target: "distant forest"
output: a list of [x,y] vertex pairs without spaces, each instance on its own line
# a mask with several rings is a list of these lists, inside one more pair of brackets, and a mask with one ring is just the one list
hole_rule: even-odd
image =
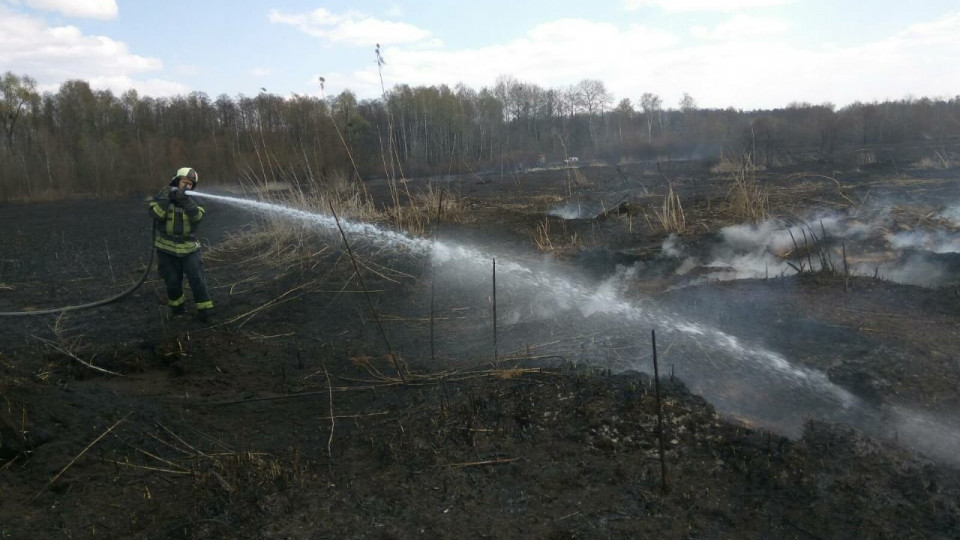
[[549,89],[501,76],[492,88],[396,85],[377,99],[359,100],[349,90],[325,99],[306,96],[282,97],[263,90],[255,96],[211,97],[201,92],[166,98],[141,97],[133,89],[118,96],[107,90],[93,90],[85,80],[66,81],[56,93],[39,93],[32,77],[5,72],[0,80],[0,116],[4,133],[0,145],[0,200],[59,197],[80,193],[101,195],[153,191],[179,167],[187,165],[199,170],[202,182],[225,183],[239,179],[317,184],[338,173],[367,178],[518,170],[578,157],[580,162],[600,161],[612,164],[630,160],[752,155],[757,163],[772,166],[791,162],[798,155],[827,161],[839,149],[921,142],[927,145],[954,144],[960,135],[960,95],[948,100],[926,98],[851,104],[839,109],[831,104],[794,103],[775,110],[702,109],[689,94],[673,106],[651,93],[616,102],[601,80],[586,80],[564,89]]

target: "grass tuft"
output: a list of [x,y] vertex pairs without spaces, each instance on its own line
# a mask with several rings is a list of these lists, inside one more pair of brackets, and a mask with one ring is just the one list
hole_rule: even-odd
[[958,161],[950,158],[946,152],[935,151],[932,156],[925,156],[915,163],[913,164],[914,168],[922,170],[940,170],[952,168],[958,166]]
[[769,212],[769,195],[767,190],[758,184],[756,175],[757,169],[750,155],[745,155],[738,169],[732,172],[730,187],[727,194],[727,200],[729,204],[729,212],[734,216],[743,220],[749,220],[755,223],[766,220]]
[[667,193],[664,197],[661,209],[654,209],[654,213],[657,219],[657,223],[664,232],[682,234],[686,231],[686,219],[679,196],[675,193],[671,184],[669,184]]

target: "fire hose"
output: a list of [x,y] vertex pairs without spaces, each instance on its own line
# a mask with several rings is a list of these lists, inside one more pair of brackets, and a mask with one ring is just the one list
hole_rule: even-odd
[[100,306],[116,301],[132,293],[144,283],[151,270],[155,256],[155,250],[151,242],[150,258],[143,273],[135,284],[120,293],[104,299],[88,303],[48,309],[26,311],[4,312],[0,312],[0,317],[11,316],[19,316],[42,315],[51,314],[84,309]]

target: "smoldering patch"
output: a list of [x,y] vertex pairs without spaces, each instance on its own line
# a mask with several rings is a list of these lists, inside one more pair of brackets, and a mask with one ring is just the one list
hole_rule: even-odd
[[960,236],[954,228],[960,226],[960,204],[938,213],[931,211],[925,215],[938,218],[922,220],[920,226],[910,227],[904,224],[904,219],[888,207],[875,209],[869,213],[849,215],[835,213],[811,215],[797,220],[770,220],[755,224],[739,224],[725,227],[698,246],[688,245],[675,235],[669,236],[662,244],[661,259],[672,259],[675,281],[670,287],[687,286],[712,281],[767,278],[821,271],[876,277],[902,283],[936,288],[960,280]]

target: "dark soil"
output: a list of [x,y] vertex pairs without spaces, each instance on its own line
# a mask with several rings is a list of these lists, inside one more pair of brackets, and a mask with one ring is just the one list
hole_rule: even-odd
[[[497,353],[493,349],[489,289],[447,277],[435,303],[434,343],[431,347],[429,264],[409,254],[356,244],[369,301],[336,235],[303,231],[280,243],[258,236],[266,225],[244,210],[208,200],[204,260],[219,315],[207,325],[190,315],[170,319],[154,268],[142,288],[109,305],[57,315],[0,317],[0,538],[217,538],[658,537],[681,538],[960,538],[960,461],[895,431],[880,433],[810,415],[798,436],[759,419],[718,413],[684,378],[684,354],[660,343],[665,478],[662,474],[657,409],[646,328],[630,330],[642,337],[643,350],[609,348],[603,330],[565,317],[501,325]],[[929,290],[868,277],[817,273],[671,289],[671,271],[656,272],[664,235],[643,218],[661,202],[668,178],[685,202],[692,245],[731,220],[721,210],[725,182],[695,162],[580,169],[440,180],[461,196],[462,215],[448,217],[440,235],[523,260],[538,261],[536,231],[546,221],[554,228],[553,263],[584,280],[606,278],[620,265],[645,261],[649,272],[625,292],[784,355],[877,407],[902,407],[952,421],[960,405],[960,304],[955,286]],[[136,281],[150,259],[149,220],[142,200],[71,201],[0,206],[0,313],[88,303],[121,291]],[[896,193],[903,170],[828,172],[843,182],[811,182],[781,197],[771,193],[771,207],[794,212],[820,204],[844,204],[874,188]],[[596,199],[628,189],[635,195],[614,210],[588,220],[546,219],[546,211],[576,193]],[[742,399],[774,404],[780,398],[761,387],[744,387]],[[926,182],[956,183],[955,169]]]

